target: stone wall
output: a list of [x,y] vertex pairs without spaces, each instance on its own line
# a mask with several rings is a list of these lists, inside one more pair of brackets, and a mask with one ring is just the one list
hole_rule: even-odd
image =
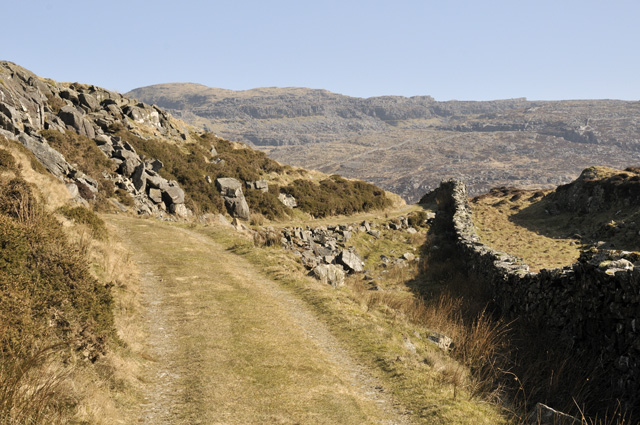
[[475,230],[464,184],[460,181],[452,180],[441,183],[436,195],[438,207],[434,229],[447,232],[452,236],[457,252],[468,266],[468,272],[477,276],[491,288],[495,300],[508,317],[522,317],[548,329],[578,350],[593,352],[606,364],[611,365],[611,378],[627,402],[637,402],[640,378],[640,258],[637,253],[614,251],[586,251],[575,264],[558,269],[542,270],[538,273],[529,273],[529,268],[522,260],[482,244]]

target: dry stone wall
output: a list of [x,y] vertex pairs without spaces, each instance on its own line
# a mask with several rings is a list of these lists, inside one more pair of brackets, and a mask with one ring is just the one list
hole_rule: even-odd
[[637,253],[616,251],[586,251],[575,264],[561,268],[531,273],[528,266],[520,259],[494,249],[481,243],[474,226],[464,183],[454,180],[442,182],[436,193],[438,207],[435,229],[451,233],[457,252],[467,264],[469,273],[476,275],[492,289],[494,299],[508,316],[524,318],[547,328],[572,345],[577,350],[588,350],[599,356],[603,363],[613,365],[610,372],[612,381],[629,404],[637,401],[640,379],[640,258]]

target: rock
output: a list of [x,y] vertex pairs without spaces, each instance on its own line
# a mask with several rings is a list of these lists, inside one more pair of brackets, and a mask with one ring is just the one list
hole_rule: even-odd
[[351,272],[363,272],[363,263],[361,259],[353,252],[348,250],[344,250],[336,257],[336,261],[346,267],[347,270]]
[[136,155],[131,157],[124,160],[120,165],[118,169],[118,173],[126,177],[131,177],[135,171],[142,163]]
[[58,115],[63,122],[74,129],[80,134],[92,139],[96,137],[94,128],[90,122],[84,118],[82,114],[78,110],[71,106],[64,106],[59,111]]
[[583,422],[576,418],[561,412],[555,410],[541,403],[537,403],[534,409],[530,414],[527,421],[527,425],[554,425],[558,424],[569,425],[579,425]]
[[184,203],[185,198],[184,197],[185,195],[183,190],[174,182],[169,182],[173,184],[165,189],[163,189],[162,196],[165,203],[168,207],[172,204],[180,204]]
[[331,264],[323,264],[315,267],[312,271],[313,275],[319,280],[323,283],[328,284],[335,288],[339,287],[344,285],[345,275],[344,270],[339,266]]
[[212,182],[212,181],[211,177],[207,175],[205,178],[205,181],[209,184],[213,183]]
[[436,344],[438,347],[444,351],[448,351],[449,349],[453,347],[453,340],[449,337],[441,334],[435,333],[429,336],[428,335],[428,340]]
[[159,172],[164,166],[164,165],[161,160],[155,159],[150,159],[152,160],[148,160],[145,162],[146,168],[147,168],[154,171],[155,172]]
[[34,154],[39,161],[44,165],[46,169],[59,179],[62,179],[71,173],[72,168],[62,155],[48,145],[45,140],[38,140],[24,133],[17,137],[10,133],[0,130],[0,134],[13,140],[17,140]]
[[144,192],[146,188],[147,175],[145,171],[145,164],[141,164],[136,167],[134,171],[131,175],[131,179],[133,184],[137,191]]
[[268,192],[268,185],[266,181],[267,180],[262,179],[260,180],[250,182],[246,182],[247,187],[252,189],[259,190],[265,193]]
[[409,262],[414,261],[416,257],[415,256],[414,254],[410,253],[406,252],[408,253],[403,254],[402,258]]
[[159,189],[154,188],[150,188],[148,194],[149,199],[151,199],[154,203],[158,204],[162,203],[162,191]]
[[241,183],[237,179],[233,178],[217,178],[216,181],[216,186],[221,193],[222,196],[231,197],[237,197],[243,195]]
[[281,192],[278,196],[279,201],[286,206],[290,208],[296,208],[297,206],[297,202],[295,198],[293,196],[282,193]]
[[232,198],[228,197],[223,197],[225,204],[225,206],[231,215],[244,220],[248,220],[250,217],[250,210],[245,198],[243,196],[239,197]]
[[84,107],[89,111],[96,111],[100,109],[100,104],[95,97],[89,94],[85,93],[81,93],[78,97],[80,105]]
[[214,158],[218,155],[218,153],[215,147],[216,146],[211,146],[210,153],[211,157]]
[[376,230],[369,230],[367,233],[377,239],[379,239],[381,235],[380,231]]
[[416,229],[412,227],[408,227],[407,230],[408,233],[410,234],[414,234],[418,233]]
[[169,207],[169,212],[181,218],[186,218],[190,216],[190,212],[183,203],[178,203],[180,204],[171,204]]
[[221,193],[227,209],[229,213],[233,216],[247,221],[250,217],[250,211],[242,190],[242,184],[237,180],[233,178],[218,178],[216,181],[216,186]]

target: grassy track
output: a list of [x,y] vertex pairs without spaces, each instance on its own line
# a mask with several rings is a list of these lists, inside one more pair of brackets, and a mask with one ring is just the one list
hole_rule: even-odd
[[147,373],[145,404],[141,407],[140,422],[152,424],[261,424],[266,423],[299,424],[333,424],[408,423],[406,416],[401,415],[382,391],[379,382],[353,360],[303,303],[263,275],[248,261],[230,252],[206,237],[184,228],[152,220],[133,219],[113,216],[109,218],[120,230],[141,268],[143,297],[147,310],[148,356],[153,359]]

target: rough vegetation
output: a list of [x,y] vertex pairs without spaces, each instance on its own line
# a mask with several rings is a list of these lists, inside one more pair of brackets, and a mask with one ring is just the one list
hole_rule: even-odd
[[[312,365],[281,341],[267,343],[258,329],[269,322],[275,336],[288,337],[281,319],[263,320],[277,303],[289,315],[291,306],[303,299],[333,334],[323,352],[332,357],[330,346],[357,362],[381,384],[374,388],[398,402],[396,411],[418,422],[444,424],[538,423],[537,414],[561,417],[539,403],[550,403],[574,415],[616,413],[613,420],[582,419],[590,423],[622,424],[637,407],[638,351],[636,316],[639,255],[637,233],[640,169],[587,168],[577,180],[549,192],[500,187],[467,203],[465,191],[445,187],[423,198],[424,205],[392,210],[392,197],[370,183],[284,166],[243,144],[195,131],[160,109],[90,85],[58,83],[38,77],[12,63],[1,62],[0,71],[0,424],[31,423],[132,423],[167,411],[162,394],[147,399],[152,413],[142,417],[144,386],[169,380],[189,410],[216,411],[197,404],[194,388],[208,386],[196,367],[212,368],[218,356],[192,348],[203,342],[219,350],[217,339],[197,337],[228,307],[238,316],[215,330],[250,356],[228,360],[247,382],[273,385],[272,366],[259,351],[277,346],[305,377],[310,368],[323,375],[321,361]],[[462,102],[438,103],[429,98],[337,99],[324,91],[313,91],[314,104],[296,108],[294,100],[309,93],[294,89],[285,108],[277,89],[244,93],[241,105],[250,130],[270,124],[275,132],[283,119],[312,133],[327,114],[327,131],[319,131],[312,149],[322,149],[338,123],[346,125],[360,147],[347,161],[356,168],[380,152],[394,152],[414,142],[403,136],[431,132],[450,159],[442,164],[471,168],[472,152],[492,153],[486,169],[500,168],[500,153],[512,159],[521,154],[521,136],[540,144],[597,146],[585,154],[637,152],[633,126],[623,130],[612,128],[606,112],[584,112],[584,102],[534,103],[518,100],[483,103]],[[172,292],[180,283],[195,293],[175,292],[171,304],[186,302],[174,317],[177,331],[191,330],[181,340],[160,327],[149,336],[140,330],[138,281],[131,257],[116,247],[111,223],[117,223],[122,237],[137,234],[131,246],[150,266],[143,278]],[[158,361],[144,348],[152,339],[160,347],[182,344],[186,382],[165,365],[166,375],[146,375],[139,369],[158,370]],[[622,121],[633,124],[634,103],[606,101],[587,105],[615,110]],[[318,405],[343,405],[344,398],[311,379],[310,385],[328,394]],[[305,405],[287,396],[288,409],[298,418],[310,418]],[[250,387],[270,409],[282,403],[254,385]],[[236,108],[223,100],[221,116],[231,129]],[[161,299],[147,299],[154,320],[164,319]],[[480,169],[472,183],[481,188],[497,179]],[[317,323],[305,315],[299,346],[308,349],[309,323]],[[429,186],[400,176],[410,193]],[[389,136],[386,146],[368,144],[374,132]],[[122,218],[124,212],[183,223]],[[289,419],[257,409],[249,418]],[[233,332],[233,326],[256,339],[251,344]],[[255,308],[242,310],[250,288]],[[568,182],[568,174],[559,174],[545,183]],[[267,108],[255,102],[256,96],[274,100]],[[531,162],[523,161],[517,174],[524,176]],[[354,398],[372,399],[355,386]],[[414,153],[406,156],[409,165],[422,160]],[[441,144],[468,141],[466,149]],[[480,142],[499,139],[501,149]],[[438,200],[440,210],[435,219],[430,210]],[[237,303],[212,305],[217,297]],[[218,256],[205,269],[197,263]],[[279,295],[267,302],[259,294]],[[365,421],[346,413],[352,423]],[[587,113],[597,117],[581,124]],[[550,121],[548,111],[563,120]],[[230,276],[218,280],[221,268]]]

